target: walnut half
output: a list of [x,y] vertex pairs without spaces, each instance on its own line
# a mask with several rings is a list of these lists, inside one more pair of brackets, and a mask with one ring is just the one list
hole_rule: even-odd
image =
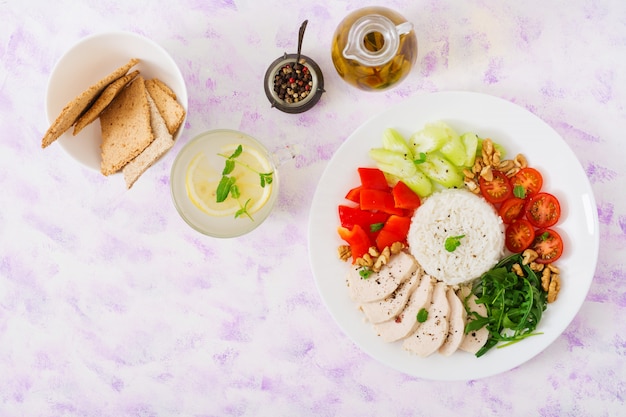
[[560,273],[559,269],[555,265],[549,264],[542,271],[541,281],[543,290],[547,292],[547,302],[550,303],[556,301],[561,286]]

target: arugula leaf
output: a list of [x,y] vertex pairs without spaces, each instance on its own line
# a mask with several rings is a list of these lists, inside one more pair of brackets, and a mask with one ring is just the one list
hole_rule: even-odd
[[464,238],[466,236],[464,235],[460,235],[458,236],[450,236],[445,240],[444,245],[445,249],[449,252],[453,252],[457,249],[456,248],[460,246],[460,239]]
[[541,281],[534,271],[527,265],[523,265],[524,276],[520,278],[512,269],[513,264],[522,264],[522,256],[518,253],[502,259],[494,268],[484,274],[471,291],[477,298],[476,303],[484,304],[487,310],[487,317],[480,316],[477,312],[469,312],[472,318],[466,325],[465,332],[468,333],[486,326],[489,332],[488,342],[475,354],[478,358],[495,346],[499,348],[507,346],[529,337],[541,334],[535,331],[547,306],[546,294],[541,287]]

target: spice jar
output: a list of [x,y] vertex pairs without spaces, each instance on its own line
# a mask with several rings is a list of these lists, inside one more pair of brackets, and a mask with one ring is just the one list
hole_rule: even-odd
[[266,72],[264,86],[266,95],[272,106],[286,113],[301,113],[313,107],[319,100],[324,90],[324,82],[323,75],[318,65],[311,59],[304,55],[300,55],[300,61],[296,62],[297,54],[285,54],[270,65]]
[[331,53],[334,65],[339,75],[348,83],[364,90],[373,91],[381,91],[389,88],[401,81],[407,76],[415,62],[417,55],[417,39],[414,32],[412,23],[408,22],[402,15],[390,9],[383,7],[366,7],[355,11],[346,16],[337,27],[333,37]]

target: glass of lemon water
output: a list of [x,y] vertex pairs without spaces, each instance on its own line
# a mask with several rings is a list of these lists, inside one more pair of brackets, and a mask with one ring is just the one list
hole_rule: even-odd
[[221,129],[201,133],[186,144],[177,155],[173,164],[170,177],[171,192],[174,204],[181,217],[193,228],[206,235],[223,238],[235,237],[248,233],[260,225],[270,213],[278,195],[279,181],[276,158],[256,139],[244,133],[235,130]]

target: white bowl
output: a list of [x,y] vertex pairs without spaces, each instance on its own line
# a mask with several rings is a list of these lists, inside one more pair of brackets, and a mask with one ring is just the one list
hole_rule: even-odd
[[[137,58],[141,61],[130,71],[137,69],[145,79],[158,78],[165,83],[175,92],[178,101],[187,113],[188,105],[187,89],[182,74],[173,59],[163,48],[153,41],[137,34],[129,32],[108,32],[91,35],[81,40],[66,52],[55,65],[49,79],[46,95],[46,111],[48,121],[51,125],[66,105],[83,91],[126,63],[132,58]],[[100,150],[101,138],[100,123],[98,118],[73,137],[73,126],[56,140],[71,157],[88,167],[99,171],[101,162]],[[184,127],[184,121],[174,138],[179,137]]]

